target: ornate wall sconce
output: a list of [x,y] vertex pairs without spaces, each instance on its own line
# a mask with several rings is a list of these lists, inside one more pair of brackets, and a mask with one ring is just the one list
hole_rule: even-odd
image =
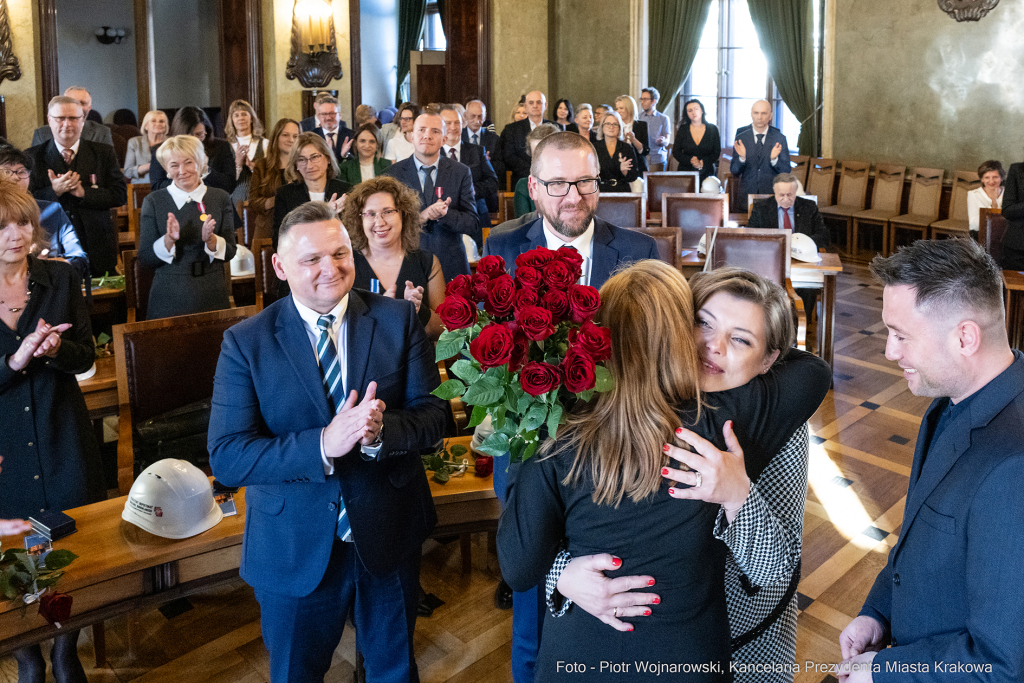
[[105,26],[95,29],[95,34],[99,42],[104,45],[115,44],[121,44],[125,37],[127,32],[125,28],[116,28]]
[[13,47],[11,37],[11,27],[6,0],[0,0],[0,81],[7,79],[14,81],[20,79],[21,73],[18,59],[13,53]]
[[324,88],[333,79],[342,78],[342,68],[338,57],[331,0],[294,0],[291,39],[291,56],[286,68],[286,78],[291,79],[298,79],[304,88]]
[[998,4],[999,0],[938,0],[938,4],[941,9],[958,22],[971,21],[978,21],[990,12]]

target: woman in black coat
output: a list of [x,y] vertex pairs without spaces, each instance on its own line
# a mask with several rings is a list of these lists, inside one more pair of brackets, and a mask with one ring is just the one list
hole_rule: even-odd
[[1008,222],[1003,244],[1002,267],[1009,270],[1024,270],[1024,163],[1015,163],[1010,166],[1007,176],[1003,198],[1002,209],[1002,215]]
[[[208,161],[208,171],[203,180],[208,187],[218,188],[230,194],[234,191],[236,184],[234,153],[230,143],[225,140],[213,137],[214,130],[211,121],[202,109],[192,106],[185,106],[175,114],[169,132],[169,136],[191,135],[199,139],[203,144],[203,149]],[[157,156],[158,147],[153,147],[150,170],[151,190],[161,189],[170,185],[171,181]]]
[[609,111],[604,115],[600,130],[597,134],[598,140],[595,147],[600,168],[600,192],[631,192],[629,183],[638,179],[641,172],[636,152],[631,144],[625,141],[621,119],[615,111]]
[[615,103],[615,110],[619,115],[622,121],[624,138],[633,148],[640,165],[638,170],[641,174],[647,171],[646,160],[650,153],[647,123],[636,118],[639,111],[635,99],[629,95],[623,95],[616,98]]
[[289,182],[278,189],[275,196],[273,232],[272,241],[276,251],[280,226],[288,212],[309,201],[325,201],[331,203],[336,212],[340,213],[345,193],[352,189],[352,185],[337,178],[339,169],[334,157],[323,138],[314,133],[302,133],[294,144],[285,165],[285,178]]
[[721,153],[721,142],[718,127],[707,122],[703,105],[696,99],[687,101],[685,106],[686,120],[680,124],[674,141],[672,155],[678,161],[678,171],[699,171],[700,182],[716,173]]

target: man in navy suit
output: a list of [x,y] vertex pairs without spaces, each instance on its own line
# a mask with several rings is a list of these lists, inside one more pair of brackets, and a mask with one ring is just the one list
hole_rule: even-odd
[[790,172],[791,168],[787,140],[779,129],[771,126],[771,106],[766,100],[758,100],[751,108],[752,125],[742,127],[737,130],[734,145],[734,154],[730,166],[731,173],[740,180],[740,200],[738,210],[743,211],[747,210],[747,194],[770,194],[772,190],[772,181],[777,173]]
[[532,130],[542,123],[552,123],[542,117],[546,109],[546,97],[541,91],[530,91],[525,97],[526,118],[506,125],[501,134],[500,141],[500,146],[503,162],[506,170],[512,172],[511,187],[514,188],[520,179],[530,175],[531,159],[527,145],[527,137]]
[[341,161],[348,155],[351,145],[355,138],[354,131],[344,126],[344,123],[339,121],[340,107],[338,100],[333,97],[324,97],[316,107],[316,116],[321,125],[311,131],[328,141],[328,145],[334,153],[336,160]]
[[[466,102],[465,127],[462,132],[463,143],[480,144],[486,151],[488,159],[495,171],[498,181],[498,191],[506,191],[506,173],[499,146],[499,136],[484,126],[486,119],[486,106],[481,100],[476,99]],[[494,205],[488,204],[489,211],[494,212],[498,210],[497,201],[497,196],[494,196]]]
[[465,142],[462,135],[462,116],[452,105],[444,105],[439,112],[446,125],[446,137],[441,153],[452,160],[457,161],[470,168],[476,201],[475,206],[481,227],[490,227],[490,206],[497,206],[498,179],[482,145]]
[[1005,328],[1001,272],[995,261],[970,239],[915,242],[888,258],[875,257],[870,269],[883,284],[883,320],[889,330],[885,357],[900,364],[913,395],[936,397],[921,421],[900,534],[860,613],[840,635],[844,671],[839,680],[919,682],[950,679],[1009,683],[1024,680],[1024,592],[1020,585],[1024,551],[1024,354],[1010,349]]
[[[514,275],[516,256],[540,246],[555,250],[565,245],[576,249],[584,259],[582,284],[600,288],[616,268],[631,261],[659,258],[656,243],[648,236],[612,225],[594,215],[598,204],[598,186],[599,168],[596,152],[592,144],[577,133],[559,132],[546,137],[536,146],[529,178],[529,192],[541,217],[521,227],[490,236],[484,246],[484,253],[502,256],[510,273]],[[543,593],[535,587],[529,591],[513,593],[513,626],[512,668],[515,683],[528,683],[533,680],[544,608]],[[510,466],[508,456],[494,459],[494,488],[499,499],[504,502],[517,465]]]
[[383,171],[419,193],[421,200],[421,213],[424,223],[420,241],[421,247],[438,257],[447,283],[457,275],[470,273],[466,252],[461,235],[468,235],[479,245],[482,241],[482,233],[475,207],[475,200],[470,169],[464,165],[440,154],[447,130],[444,121],[438,114],[421,114],[414,122],[413,137],[414,155],[393,164]]
[[353,289],[354,263],[349,236],[327,203],[312,201],[290,212],[281,226],[278,252],[272,257],[276,274],[290,285],[291,295],[225,332],[216,374],[208,440],[213,473],[226,486],[246,486],[247,513],[240,576],[254,588],[261,608],[261,631],[270,655],[271,680],[275,683],[323,680],[351,613],[369,681],[418,681],[413,649],[421,545],[437,521],[419,453],[442,439],[446,416],[446,404],[429,393],[440,384],[433,351],[411,304]]

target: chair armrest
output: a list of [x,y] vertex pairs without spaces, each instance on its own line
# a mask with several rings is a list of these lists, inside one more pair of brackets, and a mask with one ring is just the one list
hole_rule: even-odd
[[787,294],[793,303],[797,327],[797,346],[802,350],[806,350],[807,319],[803,299],[797,294],[790,278],[786,278],[785,286]]
[[135,456],[133,440],[133,427],[131,410],[128,405],[122,404],[119,410],[119,417],[117,455],[117,474],[119,495],[125,495],[129,493],[134,480],[134,462]]

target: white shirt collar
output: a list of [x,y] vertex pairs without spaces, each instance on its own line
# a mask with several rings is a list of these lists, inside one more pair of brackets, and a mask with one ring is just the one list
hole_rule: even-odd
[[417,156],[413,153],[412,158],[418,172],[423,173],[422,169],[425,167],[431,166],[435,168],[434,180],[436,184],[437,177],[436,172],[439,166],[440,159],[435,159],[434,163],[425,164],[421,162]]
[[752,124],[751,129],[756,139],[756,135],[766,135],[770,126],[764,128],[763,130],[759,131]]
[[455,148],[457,158],[461,160],[461,138],[456,144],[451,146],[447,145],[447,144],[443,146],[443,155],[450,157],[450,150]]
[[[322,314],[310,308],[299,302],[297,298],[293,295],[292,300],[299,315],[307,329],[307,334],[311,334],[314,341],[318,338],[320,334],[317,323]],[[349,301],[350,294],[346,293],[339,303],[328,313],[335,316],[331,329],[332,336],[337,340],[337,333],[341,325],[346,314]]]
[[242,146],[248,145],[252,139],[251,135],[247,136],[237,136],[235,145],[236,149]]
[[55,145],[61,154],[66,149],[71,149],[76,156],[79,149],[81,138],[75,141],[75,143],[70,147],[64,147],[54,138]]
[[203,182],[201,181],[198,187],[190,192],[186,192],[178,187],[173,183],[167,188],[170,195],[176,206],[179,210],[190,201],[201,202],[205,195],[207,188]]
[[531,131],[535,129],[538,125],[543,122],[543,117],[540,123],[534,123],[532,119],[530,117],[526,117],[530,124],[531,130]]

